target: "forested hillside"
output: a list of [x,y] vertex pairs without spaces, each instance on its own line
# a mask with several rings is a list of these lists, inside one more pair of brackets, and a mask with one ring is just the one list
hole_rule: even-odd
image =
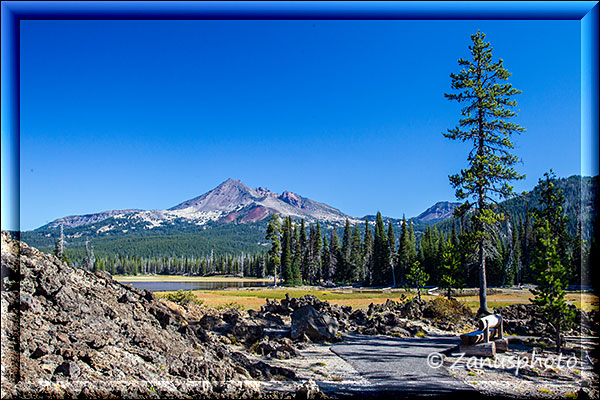
[[[296,218],[282,219],[278,232],[280,259],[276,264],[271,253],[273,241],[267,238],[267,221],[243,224],[212,222],[200,227],[189,225],[157,227],[151,231],[123,232],[94,237],[93,227],[64,228],[64,256],[73,263],[92,269],[100,269],[120,274],[157,273],[204,275],[214,273],[228,273],[258,276],[277,274],[292,283],[328,281],[343,283],[360,283],[372,285],[409,285],[412,268],[417,261],[424,274],[422,285],[477,285],[477,276],[466,218],[450,217],[432,225],[432,217],[442,209],[447,212],[452,203],[439,203],[429,209],[434,213],[423,213],[428,221],[417,218],[406,221],[377,215],[357,224],[346,223],[345,227],[324,223],[317,226]],[[533,223],[530,211],[539,207],[540,189],[537,185],[533,190],[500,204],[510,218],[498,226],[489,249],[488,262],[488,278],[491,286],[534,282],[530,266],[532,259]],[[564,208],[572,253],[577,231],[577,216],[581,215],[582,254],[587,254],[591,235],[593,200],[597,193],[598,178],[574,176],[556,180],[556,186],[564,193]],[[53,229],[22,233],[22,240],[47,252],[54,252],[60,230]],[[571,266],[573,283],[580,278],[575,266]],[[571,263],[581,259],[581,255],[571,254]]]

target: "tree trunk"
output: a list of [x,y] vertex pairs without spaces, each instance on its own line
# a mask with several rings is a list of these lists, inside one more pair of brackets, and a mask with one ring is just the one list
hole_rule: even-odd
[[[487,305],[487,287],[486,276],[485,253],[484,245],[485,243],[485,227],[483,222],[479,219],[477,224],[478,230],[481,236],[479,239],[479,273],[480,293],[479,291],[480,306],[478,312],[478,316],[488,315],[489,311]],[[479,98],[477,107],[478,111],[478,144],[477,157],[484,157],[485,136],[484,127],[484,112],[481,103],[482,98]],[[480,219],[485,205],[485,189],[483,181],[484,167],[481,163],[481,160],[477,160],[478,171],[477,175],[478,195],[478,210]],[[481,82],[482,72],[481,66],[482,60],[478,59],[477,75],[479,83]]]
[[557,324],[556,330],[556,334],[555,338],[557,350],[557,354],[560,354],[561,350],[561,343],[560,332],[561,334],[560,324]]
[[478,312],[478,316],[487,315],[489,314],[487,303],[487,286],[486,275],[485,254],[484,243],[482,238],[479,244],[479,281],[480,285],[479,292],[479,296],[480,306]]

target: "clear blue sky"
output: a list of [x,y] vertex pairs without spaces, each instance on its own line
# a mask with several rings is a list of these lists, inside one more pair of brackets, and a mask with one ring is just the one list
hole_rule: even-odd
[[520,113],[516,121],[528,130],[514,140],[516,153],[524,162],[517,168],[528,177],[515,185],[517,191],[530,190],[550,167],[560,176],[580,174],[580,21],[21,21],[21,230],[33,229],[61,216],[124,208],[164,209],[206,192],[231,176],[252,187],[265,186],[276,192],[288,190],[331,205],[351,215],[362,216],[380,211],[386,216],[415,216],[437,201],[455,199],[447,177],[465,167],[468,145],[445,139],[441,133],[457,124],[460,105],[447,101],[442,94],[450,91],[450,73],[458,71],[457,58],[467,57],[470,35],[481,29],[512,75],[510,82],[524,93],[517,97]]

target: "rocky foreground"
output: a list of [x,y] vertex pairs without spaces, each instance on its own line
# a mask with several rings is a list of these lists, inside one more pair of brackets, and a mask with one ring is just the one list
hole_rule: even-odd
[[[427,302],[417,299],[387,302],[364,310],[332,305],[313,296],[268,300],[260,310],[241,311],[235,308],[217,310],[197,304],[194,297],[183,293],[161,300],[151,292],[120,284],[104,273],[92,273],[70,267],[51,256],[12,239],[2,232],[2,398],[82,397],[97,398],[318,398],[325,397],[307,372],[281,360],[302,359],[301,352],[316,343],[341,341],[343,333],[400,337],[421,337],[433,334],[462,332],[474,328],[476,320],[470,310],[459,302],[441,297]],[[507,334],[530,334],[523,326],[540,336],[545,330],[543,321],[537,320],[531,306],[513,306],[499,310],[505,317]],[[597,314],[578,312],[580,333],[590,334],[597,329]],[[337,369],[350,368],[347,373],[352,374],[351,367],[338,364]]]
[[2,231],[2,294],[1,298],[2,324],[2,367],[1,382],[2,398],[72,397],[105,398],[162,398],[166,397],[243,398],[269,397],[268,393],[261,392],[259,381],[273,379],[294,379],[295,372],[248,359],[243,353],[232,351],[222,343],[210,340],[205,331],[198,323],[191,323],[150,292],[119,284],[106,274],[94,274],[67,266],[56,258],[14,240]]

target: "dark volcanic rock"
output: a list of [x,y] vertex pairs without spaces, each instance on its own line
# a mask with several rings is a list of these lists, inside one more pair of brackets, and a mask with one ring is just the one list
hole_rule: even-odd
[[[527,336],[535,336],[546,335],[553,339],[553,332],[540,314],[536,305],[532,304],[516,304],[505,307],[495,308],[494,312],[500,314],[503,319],[503,326],[506,333]],[[571,307],[575,313],[575,319],[572,333],[590,336],[598,333],[598,311],[586,312],[576,308],[572,304]]]
[[[70,267],[57,259],[10,238],[6,232],[2,232],[2,286],[1,300],[2,334],[2,398],[65,397],[134,398],[180,397],[223,398],[257,398],[260,393],[259,384],[248,380],[252,376],[276,375],[293,377],[293,373],[284,369],[270,370],[268,366],[237,362],[235,356],[221,345],[211,342],[204,326],[229,325],[235,335],[257,338],[261,330],[242,326],[240,317],[234,310],[226,314],[226,319],[205,320],[200,323],[190,322],[149,292],[117,283],[108,274],[92,273]],[[18,285],[11,283],[10,277],[21,276]]]
[[337,321],[326,314],[320,313],[311,305],[307,305],[298,309],[292,314],[291,333],[291,338],[296,339],[300,337],[304,334],[313,341],[335,340],[339,326]]

